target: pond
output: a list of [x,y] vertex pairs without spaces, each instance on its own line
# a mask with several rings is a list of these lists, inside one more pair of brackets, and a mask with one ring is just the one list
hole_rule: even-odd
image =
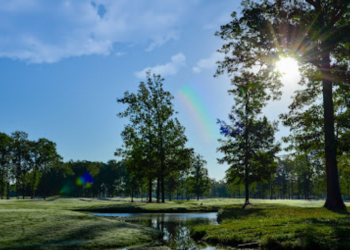
[[217,224],[217,213],[94,213],[93,215],[109,217],[118,217],[118,220],[125,222],[134,223],[145,226],[154,228],[160,230],[164,233],[163,240],[165,245],[172,249],[189,249],[193,250],[198,249],[212,250],[221,249],[226,249],[217,247],[209,246],[203,243],[196,243],[190,236],[190,228],[195,225],[202,224]]

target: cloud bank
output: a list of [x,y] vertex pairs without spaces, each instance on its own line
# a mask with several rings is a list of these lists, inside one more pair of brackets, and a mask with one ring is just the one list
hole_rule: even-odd
[[139,0],[132,1],[128,0],[102,0],[86,1],[60,0],[56,1],[38,0],[12,0],[3,2],[0,11],[0,57],[22,60],[32,63],[52,63],[68,57],[88,55],[107,55],[113,52],[113,48],[117,43],[134,44],[140,44],[145,46],[145,50],[150,51],[172,40],[179,38],[179,28],[183,23],[187,13],[198,1],[172,0],[151,0],[147,1]]

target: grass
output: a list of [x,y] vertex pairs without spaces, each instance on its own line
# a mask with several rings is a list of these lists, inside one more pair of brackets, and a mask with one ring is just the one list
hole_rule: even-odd
[[141,245],[155,241],[161,237],[161,233],[152,229],[90,215],[83,213],[67,210],[71,207],[74,207],[77,200],[56,199],[49,201],[13,200],[0,202],[0,249],[104,249],[113,249],[117,248]]
[[338,213],[330,211],[322,207],[293,207],[280,203],[270,204],[262,204],[243,209],[239,206],[224,209],[219,215],[220,225],[200,225],[193,228],[191,233],[194,238],[213,244],[219,244],[236,247],[240,244],[256,242],[259,243],[262,249],[350,249],[350,213],[346,212]]
[[[166,203],[152,203],[140,202],[140,199],[135,199],[134,203],[130,203],[130,199],[118,198],[68,198],[52,197],[44,201],[43,199],[33,200],[27,199],[23,200],[11,199],[10,201],[4,200],[0,200],[0,204],[1,208],[19,208],[17,207],[32,209],[59,209],[75,211],[102,212],[171,212],[216,212],[220,209],[234,205],[244,204],[244,199],[233,199],[223,198],[213,199],[182,201],[166,201]],[[274,200],[252,199],[253,204],[276,204],[297,207],[321,207],[325,201],[286,200]]]
[[192,229],[192,234],[195,238],[213,244],[236,246],[241,243],[258,242],[262,248],[269,249],[350,249],[350,217],[348,213],[335,213],[322,208],[324,201],[282,200],[252,200],[254,206],[246,209],[240,209],[245,200],[239,199],[211,199],[196,201],[173,201],[162,204],[141,202],[137,198],[135,203],[130,203],[128,199],[102,199],[49,197],[46,201],[25,199],[0,200],[0,249],[111,249],[141,245],[157,240],[161,235],[155,230],[113,220],[92,216],[80,211],[93,212],[201,212],[220,211],[219,215],[220,225],[199,225]]
[[32,200],[28,199],[20,200],[12,199],[9,201],[4,200],[0,201],[1,208],[16,209],[20,208],[27,209],[54,209],[75,211],[94,212],[124,213],[141,212],[203,212],[218,211],[221,207],[234,204],[241,203],[241,200],[227,199],[215,199],[201,200],[198,202],[193,200],[189,201],[166,201],[166,203],[152,203],[140,202],[140,199],[135,199],[136,202],[132,203],[128,199],[110,198],[105,199],[77,198],[65,198],[53,197],[46,200]]

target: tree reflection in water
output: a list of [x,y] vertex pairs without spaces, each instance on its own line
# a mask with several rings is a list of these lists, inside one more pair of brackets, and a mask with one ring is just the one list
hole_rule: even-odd
[[195,242],[190,236],[190,228],[195,225],[202,224],[217,224],[217,217],[216,213],[194,214],[171,214],[158,213],[154,214],[128,214],[128,217],[123,217],[123,221],[127,222],[136,223],[145,226],[154,228],[160,230],[164,233],[163,239],[164,243],[170,248],[180,250],[184,249],[188,250],[203,249],[209,250],[224,249],[222,248],[213,247]]

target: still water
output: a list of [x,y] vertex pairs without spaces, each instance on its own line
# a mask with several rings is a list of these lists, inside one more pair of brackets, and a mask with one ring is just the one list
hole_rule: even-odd
[[164,233],[163,240],[166,246],[172,249],[191,249],[189,250],[202,249],[208,250],[225,249],[223,248],[209,246],[203,243],[196,243],[190,236],[190,228],[195,225],[202,224],[217,224],[217,213],[95,213],[92,215],[112,217],[118,217],[118,220],[125,222],[134,223],[145,226],[154,228],[160,230]]

